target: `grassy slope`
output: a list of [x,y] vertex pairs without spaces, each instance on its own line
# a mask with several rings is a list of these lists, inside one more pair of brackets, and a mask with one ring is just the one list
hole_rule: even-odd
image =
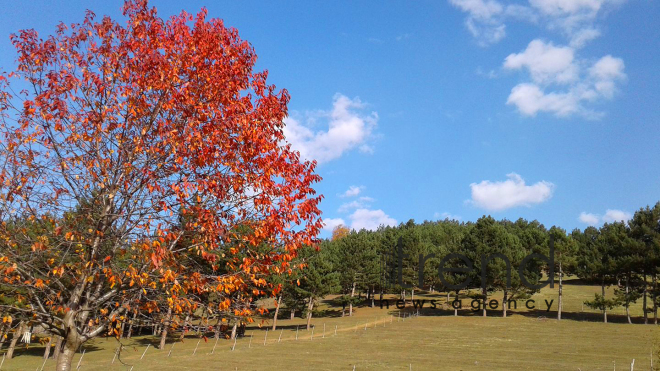
[[[660,338],[658,327],[620,323],[600,324],[601,316],[595,311],[581,313],[583,300],[591,298],[600,288],[572,284],[565,288],[565,308],[569,320],[555,321],[556,290],[545,289],[533,298],[540,302],[547,298],[555,299],[551,312],[518,310],[508,318],[498,318],[499,312],[492,311],[486,319],[464,309],[459,317],[453,317],[453,312],[427,309],[422,311],[422,316],[398,321],[398,310],[360,307],[351,318],[336,317],[337,308],[326,306],[328,317],[316,318],[313,341],[310,332],[301,329],[296,342],[296,326],[304,327],[304,320],[279,320],[283,329],[282,340],[278,342],[281,331],[268,331],[267,343],[264,347],[265,328],[249,327],[245,338],[238,339],[235,351],[231,352],[232,341],[220,340],[214,353],[209,355],[216,341],[200,342],[196,355],[192,354],[199,340],[190,337],[183,343],[176,343],[168,359],[171,342],[165,352],[154,349],[157,340],[153,337],[140,337],[123,342],[129,347],[122,352],[122,361],[133,366],[135,371],[196,370],[338,370],[352,370],[355,364],[357,370],[408,370],[412,364],[412,370],[506,370],[515,369],[538,370],[612,370],[614,361],[619,369],[628,369],[633,357],[637,369],[649,370],[651,348]],[[86,352],[81,364],[81,370],[130,370],[119,362],[111,363],[117,342],[112,339],[99,339],[85,345]],[[35,346],[27,350],[20,348],[16,358],[5,362],[1,370],[35,370],[42,365],[43,347]],[[633,315],[642,315],[638,305],[632,308]],[[152,345],[143,359],[139,360],[148,343]],[[54,368],[53,360],[46,362],[46,370]],[[422,295],[418,298],[440,298],[445,296]],[[614,322],[623,322],[623,317],[613,316]],[[324,323],[326,327],[326,337],[322,338]],[[74,360],[74,368],[80,358],[78,354]],[[492,296],[501,300],[501,294]],[[334,335],[335,324],[339,331]],[[619,309],[614,313],[624,313]]]

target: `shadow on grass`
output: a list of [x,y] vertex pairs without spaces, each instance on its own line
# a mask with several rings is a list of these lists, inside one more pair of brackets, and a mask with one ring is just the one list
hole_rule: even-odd
[[[557,320],[557,311],[548,311],[541,309],[537,309],[525,311],[520,311],[510,308],[507,312],[507,317],[520,316],[537,319],[543,321]],[[592,312],[572,312],[562,311],[562,320],[566,320],[582,322],[603,322],[603,314]],[[446,309],[446,307],[438,306],[435,308],[424,306],[419,311],[419,316],[432,317],[452,317],[456,314],[453,309]],[[407,317],[417,315],[418,309],[410,305],[402,309],[390,308],[388,311],[386,307],[382,309],[387,310],[387,314],[394,316],[395,320],[400,315]],[[469,307],[464,307],[458,310],[458,316],[465,317],[483,317],[481,309],[475,310]],[[627,316],[619,314],[608,313],[607,318],[609,323],[628,324]],[[498,309],[494,310],[489,309],[487,312],[487,317],[502,317],[502,310]],[[641,316],[631,316],[631,320],[632,324],[644,324],[644,318]],[[648,324],[652,324],[652,319],[650,319]]]
[[[41,345],[42,344],[36,345],[34,343],[26,347],[25,345],[17,346],[14,352],[13,358],[19,358],[23,356],[28,356],[32,357],[36,356],[39,357],[43,357],[45,350],[45,346]],[[86,353],[103,350],[103,348],[99,347],[89,344],[85,344],[82,348]],[[52,359],[54,348],[54,346],[52,346],[50,355]],[[1,355],[5,355],[7,350],[3,349],[0,353]],[[82,353],[82,350],[79,352],[77,353]]]

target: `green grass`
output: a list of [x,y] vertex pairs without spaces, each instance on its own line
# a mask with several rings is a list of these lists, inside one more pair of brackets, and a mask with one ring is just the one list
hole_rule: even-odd
[[[592,286],[565,285],[565,310],[569,319],[555,321],[556,294],[549,288],[534,296],[534,300],[555,299],[553,310],[515,311],[507,318],[499,318],[500,311],[490,311],[487,319],[469,310],[462,310],[457,318],[449,311],[424,309],[419,317],[408,317],[411,307],[401,313],[406,313],[406,320],[398,320],[399,310],[358,307],[353,317],[337,317],[339,309],[327,301],[322,308],[329,316],[314,319],[314,337],[305,329],[303,319],[281,319],[277,322],[284,330],[269,331],[265,346],[266,324],[261,329],[255,325],[248,328],[245,337],[237,341],[235,350],[231,351],[233,341],[221,339],[212,355],[215,339],[202,340],[194,357],[193,352],[198,343],[198,338],[188,337],[183,343],[170,341],[164,351],[153,349],[158,340],[151,335],[122,341],[127,347],[122,353],[123,366],[118,360],[111,364],[114,349],[119,345],[115,339],[98,339],[85,345],[85,353],[80,370],[128,370],[133,366],[134,371],[201,370],[353,370],[398,370],[440,370],[612,370],[615,362],[618,370],[628,370],[633,357],[636,370],[649,370],[652,346],[658,349],[659,327],[654,325],[626,324],[620,314],[610,316],[616,323],[602,324],[598,311],[582,310],[581,302],[600,289]],[[35,346],[17,350],[18,357],[4,362],[2,370],[34,370],[41,367],[43,347]],[[420,299],[441,298],[445,296],[423,294]],[[633,315],[641,316],[641,309],[638,305],[632,308]],[[48,360],[45,370],[54,369],[54,361]],[[151,344],[144,358],[139,360],[147,345]],[[74,359],[74,369],[80,358],[79,353]],[[297,325],[300,329],[295,341]],[[501,294],[492,296],[501,300]],[[324,323],[326,330],[323,338]]]

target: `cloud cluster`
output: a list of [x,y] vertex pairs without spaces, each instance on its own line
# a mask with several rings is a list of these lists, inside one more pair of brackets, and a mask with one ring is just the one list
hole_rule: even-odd
[[335,228],[339,226],[346,225],[345,221],[341,218],[323,218],[323,221],[324,225],[323,229],[330,232],[334,230]]
[[505,8],[502,4],[494,0],[449,0],[451,4],[455,6],[468,14],[465,23],[466,27],[469,31],[478,41],[482,45],[486,45],[496,43],[506,36],[506,26],[503,22],[503,15]]
[[548,112],[560,117],[564,117],[574,114],[580,114],[589,118],[599,117],[598,113],[594,112],[584,105],[604,99],[612,99],[617,89],[617,84],[626,80],[625,67],[623,60],[609,55],[603,57],[585,69],[588,61],[575,58],[576,49],[569,46],[556,46],[551,43],[536,39],[531,42],[523,52],[510,54],[504,61],[503,68],[509,70],[523,70],[528,73],[531,81],[518,84],[512,89],[507,101],[508,105],[514,105],[520,113],[526,116],[534,116],[540,112]]
[[371,209],[371,203],[375,201],[373,198],[366,196],[357,197],[363,192],[366,187],[362,186],[350,186],[346,191],[339,195],[340,198],[354,198],[353,200],[345,202],[339,207],[338,212],[343,214],[350,213],[347,218],[351,221],[349,226],[343,218],[328,218],[323,220],[325,224],[324,229],[330,231],[339,225],[345,225],[355,230],[367,229],[370,230],[376,230],[380,225],[390,226],[394,226],[398,224],[396,220],[392,218],[380,209]]
[[496,0],[449,0],[449,3],[467,14],[465,22],[466,27],[480,45],[485,46],[498,42],[506,36],[506,22],[514,20],[523,21],[541,25],[551,30],[556,30],[571,40],[571,45],[578,47],[600,35],[595,23],[599,15],[611,8],[624,2],[626,0],[529,0],[526,5],[514,4],[505,4]]
[[338,210],[338,212],[343,213],[347,212],[351,210],[362,208],[369,207],[370,205],[374,200],[373,198],[364,196],[366,197],[361,197],[355,200],[342,204]]
[[601,34],[597,24],[602,14],[626,1],[624,0],[527,0],[526,4],[506,5],[497,0],[449,0],[449,3],[466,13],[466,28],[476,39],[480,45],[485,46],[495,43],[505,37],[506,22],[513,20],[522,20],[533,23],[560,34],[566,39],[566,45],[555,45],[537,38],[531,41],[524,51],[511,54],[505,59],[502,69],[512,71],[519,70],[528,73],[530,81],[523,82],[513,87],[507,100],[507,104],[515,106],[522,115],[532,117],[543,111],[561,118],[577,114],[587,118],[600,118],[602,114],[588,107],[593,104],[613,98],[617,89],[617,85],[625,80],[624,63],[622,59],[607,55],[596,61],[579,57],[579,50]]
[[350,186],[348,190],[347,190],[342,194],[339,196],[342,198],[354,197],[360,194],[365,188],[364,186]]
[[632,218],[632,214],[621,210],[613,209],[608,209],[603,216],[591,213],[583,212],[579,215],[578,220],[583,223],[591,226],[595,226],[603,223],[622,222],[626,222]]
[[397,226],[397,221],[386,214],[383,210],[357,209],[348,217],[351,221],[351,228],[355,230],[367,229],[368,230],[376,230],[380,226]]
[[510,54],[505,60],[503,67],[506,69],[524,69],[528,70],[531,77],[534,82],[539,84],[552,83],[564,84],[574,82],[578,76],[578,67],[574,60],[574,50],[569,47],[557,47],[550,43],[546,43],[538,39],[531,41],[524,52]]
[[520,206],[525,206],[529,207],[533,205],[543,203],[551,198],[555,187],[554,184],[546,181],[541,181],[531,185],[527,185],[522,177],[515,173],[509,173],[506,181],[493,181],[485,180],[479,183],[474,183],[470,184],[472,198],[469,202],[478,207],[491,211],[500,211]]
[[[304,118],[296,117],[289,117],[285,118],[284,134],[288,143],[290,143],[293,149],[299,151],[302,157],[309,160],[317,160],[320,164],[339,158],[345,153],[356,148],[365,153],[370,153],[374,150],[366,143],[372,138],[372,133],[378,122],[377,112],[365,113],[366,105],[357,98],[351,99],[341,94],[336,94],[333,99],[333,108],[328,111],[322,111],[308,112]],[[327,122],[322,129],[315,129],[320,121]]]

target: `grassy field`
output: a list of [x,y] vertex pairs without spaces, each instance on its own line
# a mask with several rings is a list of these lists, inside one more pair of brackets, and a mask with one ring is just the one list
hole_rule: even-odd
[[[150,335],[122,341],[126,346],[121,355],[121,362],[112,358],[118,343],[113,339],[98,339],[83,346],[85,354],[80,363],[80,370],[159,370],[353,370],[452,370],[612,370],[615,363],[618,370],[628,370],[634,358],[636,370],[649,370],[652,348],[659,349],[660,335],[658,326],[638,324],[641,319],[635,318],[636,324],[628,325],[618,308],[610,318],[614,323],[603,324],[601,315],[596,311],[582,310],[582,301],[591,298],[600,288],[580,285],[575,281],[565,287],[565,320],[555,321],[556,312],[556,290],[545,289],[533,298],[537,303],[553,298],[555,302],[549,313],[544,310],[524,311],[524,302],[507,318],[501,318],[499,311],[490,311],[487,319],[467,309],[454,318],[453,311],[424,308],[418,316],[409,317],[414,311],[410,305],[405,310],[358,307],[353,317],[339,317],[339,309],[328,299],[321,308],[327,316],[313,319],[314,333],[304,330],[304,322],[301,318],[280,320],[278,330],[266,332],[266,325],[248,327],[246,337],[238,339],[232,352],[233,341],[223,339],[217,343],[210,337],[207,342],[191,336],[183,342],[169,342],[164,352],[153,348],[158,339]],[[42,367],[43,346],[18,349],[15,359],[5,361],[2,370],[34,370]],[[445,297],[425,294],[415,298],[430,300]],[[642,314],[638,304],[630,310],[635,317]],[[54,362],[49,359],[44,370],[54,369]],[[74,370],[81,356],[75,355]],[[502,295],[497,294],[492,297],[500,300]]]

